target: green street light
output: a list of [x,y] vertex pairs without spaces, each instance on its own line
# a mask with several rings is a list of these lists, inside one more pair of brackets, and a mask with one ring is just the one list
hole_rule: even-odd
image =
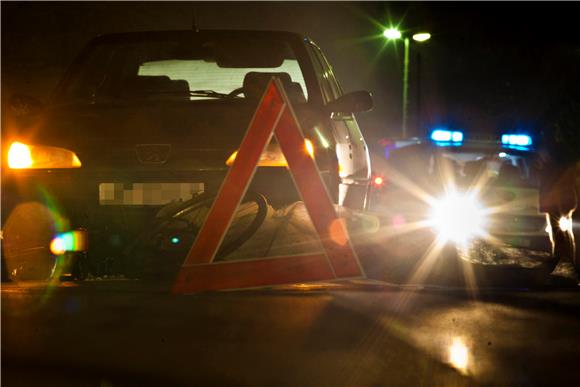
[[398,29],[394,28],[387,28],[389,29],[385,29],[383,33],[384,37],[390,40],[394,40],[399,39],[402,37],[402,34]]
[[417,42],[424,42],[430,39],[431,38],[431,34],[426,32],[419,32],[421,33],[417,33],[412,36],[413,40]]
[[[407,126],[408,104],[408,83],[409,61],[409,55],[410,41],[409,37],[404,37],[404,51],[403,90],[403,94],[402,98],[403,102],[402,115],[402,135],[404,139],[407,135]],[[383,36],[389,40],[395,40],[400,39],[403,37],[400,30],[392,27],[384,30]],[[427,32],[420,32],[412,35],[413,40],[420,43],[427,41],[431,38],[431,34]]]

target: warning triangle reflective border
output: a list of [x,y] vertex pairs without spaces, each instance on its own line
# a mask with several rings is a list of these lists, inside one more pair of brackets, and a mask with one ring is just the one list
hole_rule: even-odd
[[[344,220],[338,216],[314,160],[306,150],[304,136],[289,100],[279,79],[273,77],[267,86],[240,146],[237,155],[199,232],[179,272],[172,292],[182,294],[213,290],[255,287],[349,278],[364,277],[364,271],[352,246]],[[290,173],[300,194],[324,249],[324,253],[304,255],[263,258],[213,263],[215,256],[255,173],[261,155],[274,134],[287,161]]]

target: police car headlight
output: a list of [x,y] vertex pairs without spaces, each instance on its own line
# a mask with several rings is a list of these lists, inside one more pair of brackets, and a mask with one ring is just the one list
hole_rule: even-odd
[[446,241],[452,241],[458,243],[465,243],[474,237],[484,234],[486,219],[484,209],[477,199],[469,195],[457,193],[452,193],[435,202],[432,206],[432,211],[430,215],[430,222],[432,226],[437,232],[440,238]]
[[10,169],[47,169],[70,168],[78,168],[82,165],[77,155],[72,151],[65,149],[56,147],[37,145],[31,145],[18,142],[13,142],[8,151],[8,165]]

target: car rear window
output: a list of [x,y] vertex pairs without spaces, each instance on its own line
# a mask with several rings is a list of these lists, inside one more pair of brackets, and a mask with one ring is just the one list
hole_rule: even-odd
[[291,99],[297,102],[306,102],[308,97],[307,86],[303,72],[304,66],[308,66],[307,59],[299,57],[292,42],[267,34],[259,35],[209,35],[203,34],[155,37],[150,38],[104,41],[94,44],[75,68],[71,70],[56,96],[58,100],[93,103],[141,99],[154,100],[179,100],[183,101],[217,99],[234,96],[238,99],[259,98],[273,72],[281,79]]
[[[172,80],[183,80],[187,82],[190,91],[199,90],[212,90],[217,92],[226,94],[243,86],[245,76],[250,72],[273,73],[287,73],[293,82],[300,84],[305,98],[307,98],[307,88],[297,59],[285,59],[281,66],[273,68],[234,68],[220,67],[216,62],[209,62],[202,60],[173,60],[152,61],[141,64],[138,70],[138,76],[166,76]],[[208,99],[209,97],[200,95],[194,96],[193,94],[190,99]]]

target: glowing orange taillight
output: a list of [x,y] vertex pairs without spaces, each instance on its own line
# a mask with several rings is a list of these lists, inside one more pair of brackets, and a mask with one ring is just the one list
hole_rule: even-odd
[[24,144],[19,142],[13,142],[9,147],[7,160],[9,169],[54,169],[79,168],[83,165],[78,157],[74,152],[67,149],[49,146]]
[[[267,146],[265,150],[260,157],[259,161],[258,166],[265,167],[287,167],[288,165],[279,145],[276,143],[272,143]],[[305,149],[308,154],[314,159],[314,147],[312,143],[309,139],[305,139]],[[238,152],[237,150],[230,155],[226,161],[226,166],[232,166],[237,156]]]

